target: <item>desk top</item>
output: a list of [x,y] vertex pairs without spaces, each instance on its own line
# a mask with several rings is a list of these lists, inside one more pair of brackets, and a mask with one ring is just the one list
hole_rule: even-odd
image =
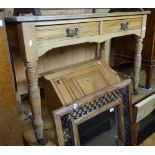
[[113,17],[120,16],[127,16],[140,15],[149,14],[152,12],[148,11],[138,11],[136,12],[123,12],[101,13],[82,14],[66,15],[60,15],[44,16],[11,16],[5,17],[5,21],[8,22],[13,22],[17,23],[24,22],[31,22],[44,21],[48,21],[65,20],[78,19],[95,18]]

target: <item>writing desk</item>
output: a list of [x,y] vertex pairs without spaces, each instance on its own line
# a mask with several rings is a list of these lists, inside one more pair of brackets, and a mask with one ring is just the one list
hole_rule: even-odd
[[43,123],[41,115],[41,105],[40,90],[38,84],[38,75],[37,64],[38,58],[42,56],[50,50],[59,47],[72,45],[84,43],[98,43],[96,57],[102,57],[103,51],[99,44],[105,42],[105,52],[106,54],[105,59],[108,63],[109,59],[110,45],[110,39],[116,37],[133,34],[137,36],[137,39],[134,60],[134,74],[133,83],[134,93],[137,94],[138,85],[139,79],[139,75],[141,64],[141,54],[144,36],[145,36],[147,14],[150,12],[144,11],[140,12],[125,12],[109,13],[105,14],[101,13],[87,14],[69,15],[41,16],[21,16],[7,17],[5,18],[10,46],[19,46],[21,50],[19,50],[21,57],[25,64],[26,70],[26,74],[28,85],[28,89],[31,108],[33,116],[33,121],[32,121],[35,133],[38,143],[42,144],[46,143],[43,137]]

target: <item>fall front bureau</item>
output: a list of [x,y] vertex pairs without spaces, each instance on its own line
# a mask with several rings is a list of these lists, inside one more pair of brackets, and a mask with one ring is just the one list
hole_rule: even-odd
[[[26,74],[28,85],[29,96],[30,100],[31,108],[33,116],[33,123],[34,129],[38,142],[42,144],[44,143],[43,134],[43,122],[41,116],[41,106],[40,89],[38,85],[38,77],[37,63],[39,58],[52,49],[60,47],[84,43],[97,43],[96,57],[98,58],[103,57],[103,53],[105,52],[105,59],[108,64],[110,48],[109,40],[112,38],[127,35],[133,34],[137,36],[137,45],[135,50],[134,71],[134,75],[135,75],[133,80],[134,84],[134,90],[135,94],[137,93],[139,78],[139,73],[141,65],[141,60],[142,42],[145,35],[146,24],[146,20],[148,12],[144,11],[140,12],[111,13],[105,14],[101,13],[72,15],[38,16],[28,16],[30,17],[23,16],[7,17],[5,18],[10,47],[19,47],[19,52],[23,61],[24,61],[26,69]],[[101,48],[100,43],[104,43],[105,41],[106,47],[105,51]]]
[[[63,145],[83,145],[83,139],[92,138],[93,146],[100,145],[132,145],[132,121],[131,96],[130,85],[131,81],[130,79],[126,80],[123,79],[105,63],[104,59],[96,59],[69,67],[60,70],[44,76],[42,79],[42,84],[44,89],[45,97],[45,103],[50,114],[52,119],[54,117],[56,127],[53,132],[57,132],[56,144]],[[110,130],[115,128],[116,133],[106,131],[105,135],[111,135],[111,140],[107,143],[106,138],[100,135],[102,131],[104,133],[105,128]],[[115,109],[113,114],[115,122],[114,125],[108,116],[112,113],[108,111],[113,109]],[[93,137],[99,137],[101,142],[93,142]],[[78,127],[83,126],[81,132],[81,128]],[[97,136],[93,132],[96,131]],[[100,118],[99,120],[96,118]]]

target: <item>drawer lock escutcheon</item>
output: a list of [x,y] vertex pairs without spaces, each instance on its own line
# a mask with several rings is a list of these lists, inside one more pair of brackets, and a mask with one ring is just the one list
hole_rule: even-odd
[[66,31],[67,38],[68,37],[78,37],[79,36],[79,32],[80,32],[78,28],[72,29],[67,28]]
[[121,30],[127,31],[128,29],[129,22],[122,22],[121,25]]

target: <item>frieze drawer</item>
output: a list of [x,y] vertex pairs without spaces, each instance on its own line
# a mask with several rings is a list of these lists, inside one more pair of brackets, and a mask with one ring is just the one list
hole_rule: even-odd
[[86,23],[67,24],[61,25],[46,26],[42,26],[36,27],[36,35],[37,43],[42,43],[50,41],[56,41],[67,40],[72,39],[92,36],[97,35],[99,35],[99,22],[88,22]]
[[115,33],[127,31],[132,30],[141,29],[141,26],[142,18],[135,18],[131,19],[125,19],[121,20],[109,21],[105,21],[103,24],[103,34],[111,33]]
[[155,94],[154,94],[150,96],[138,103],[134,106],[135,118],[136,122],[139,122],[140,121],[150,114],[155,108]]

